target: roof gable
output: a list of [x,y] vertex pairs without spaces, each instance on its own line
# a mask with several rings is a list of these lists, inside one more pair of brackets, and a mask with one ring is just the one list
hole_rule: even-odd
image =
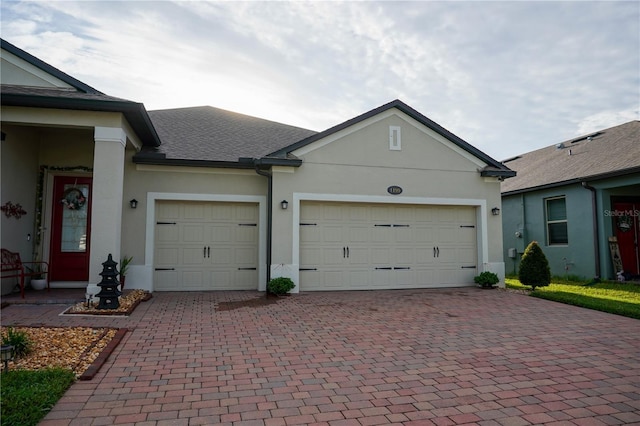
[[269,154],[269,157],[284,157],[304,148],[323,139],[328,138],[351,127],[357,126],[359,124],[376,116],[383,114],[389,110],[396,109],[405,114],[417,122],[425,126],[436,134],[444,138],[456,147],[487,164],[486,170],[490,175],[504,177],[509,177],[515,174],[503,164],[497,161],[439,125],[406,104],[399,100],[395,100],[333,127],[290,145]]
[[[67,88],[71,88],[84,93],[103,94],[94,88],[78,80],[17,47],[1,38],[0,41],[0,47],[11,55],[2,55],[3,67],[9,64],[16,72],[22,71],[24,73],[31,74],[31,76],[21,76],[25,81],[17,85],[27,86]],[[6,77],[2,76],[2,84],[16,84],[9,81],[4,81]]]
[[503,194],[522,192],[555,185],[602,178],[617,175],[640,172],[640,121],[632,121],[624,124],[595,132],[537,150],[529,152],[505,161],[506,165],[517,172],[517,176],[502,183],[501,190]]
[[[146,146],[157,146],[161,143],[156,132],[153,127],[143,104],[106,95],[92,87],[76,79],[0,38],[3,64],[6,57],[13,62],[12,66],[16,72],[16,81],[23,84],[13,84],[10,78],[6,85],[4,76],[0,90],[2,94],[0,99],[3,106],[11,106],[35,108],[49,108],[69,110],[82,110],[104,112],[115,112],[122,113],[142,142]],[[29,77],[21,82],[18,74],[23,71],[23,77],[27,72],[32,72],[34,85],[29,84]],[[52,76],[47,80],[46,75]]]

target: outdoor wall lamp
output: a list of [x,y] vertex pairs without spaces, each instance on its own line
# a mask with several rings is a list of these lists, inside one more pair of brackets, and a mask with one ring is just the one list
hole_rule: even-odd
[[286,200],[282,200],[280,204],[281,204],[281,208],[284,210],[286,210],[288,207],[288,201]]
[[138,201],[135,199],[133,199],[129,201],[130,206],[132,209],[136,209],[138,204]]
[[14,346],[6,344],[8,345],[1,345],[1,359],[4,363],[4,372],[8,371],[8,364],[13,358],[13,347]]
[[492,215],[496,216],[500,214],[500,208],[496,207],[495,207],[491,209]]

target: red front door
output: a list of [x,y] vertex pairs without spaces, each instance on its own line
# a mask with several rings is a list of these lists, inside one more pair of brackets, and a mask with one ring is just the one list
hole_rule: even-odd
[[50,281],[85,281],[89,279],[90,230],[92,177],[75,177],[61,176],[54,178],[53,199],[53,209],[50,257]]
[[639,250],[640,228],[640,202],[616,202],[613,204],[614,216],[614,225],[619,247],[624,272],[634,275],[640,274],[640,255]]

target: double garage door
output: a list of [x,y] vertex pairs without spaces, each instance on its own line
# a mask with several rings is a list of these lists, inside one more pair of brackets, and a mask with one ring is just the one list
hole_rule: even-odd
[[258,288],[258,204],[248,203],[165,201],[157,201],[156,206],[154,269],[154,289],[158,291],[240,290],[254,290]]
[[471,285],[477,272],[477,246],[476,211],[474,207],[462,206],[437,206],[312,202],[302,202],[300,216],[300,291],[448,287]]

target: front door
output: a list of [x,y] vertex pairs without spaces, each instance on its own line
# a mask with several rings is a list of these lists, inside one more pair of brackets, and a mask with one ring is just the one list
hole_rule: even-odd
[[640,228],[640,200],[634,201],[625,202],[614,202],[613,207],[615,214],[613,217],[615,230],[620,252],[624,272],[634,275],[640,274],[640,255],[639,250]]
[[50,257],[50,281],[88,281],[89,273],[91,201],[92,177],[77,177],[59,176],[54,178],[52,218],[52,227]]

